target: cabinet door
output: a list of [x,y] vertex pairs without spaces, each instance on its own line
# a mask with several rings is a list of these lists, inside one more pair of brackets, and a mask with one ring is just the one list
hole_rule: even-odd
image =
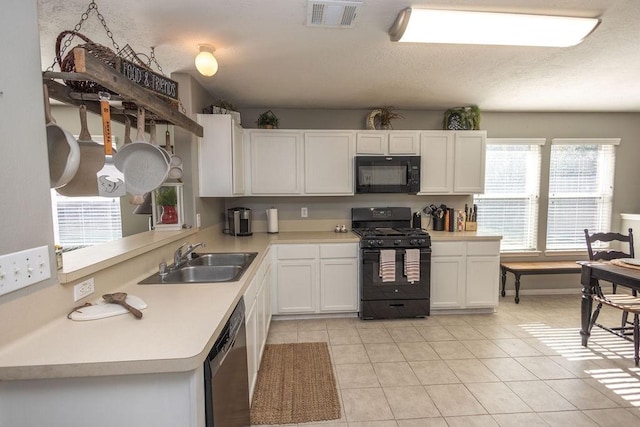
[[253,300],[247,310],[245,318],[247,349],[247,358],[249,387],[249,397],[251,401],[259,367],[259,363],[257,339],[257,335],[258,329],[257,320],[256,305],[255,300]]
[[455,132],[454,163],[454,169],[453,192],[461,194],[479,194],[484,192],[485,170],[486,144],[486,132],[480,132],[466,131],[466,132]]
[[256,300],[258,322],[257,329],[257,352],[258,367],[262,356],[267,337],[271,319],[271,285],[270,281],[271,275],[271,266],[269,265],[266,270],[261,282],[259,291]]
[[233,173],[232,189],[233,195],[243,195],[245,192],[245,180],[244,176],[245,172],[244,163],[244,151],[243,130],[241,126],[235,123],[234,124],[233,129],[232,152],[232,175]]
[[466,275],[466,307],[497,307],[498,302],[500,267],[500,256],[473,256],[467,258]]
[[454,165],[453,158],[454,151],[453,138],[453,133],[449,132],[422,132],[420,144],[421,166],[421,180],[420,193],[425,194],[442,194],[451,193],[453,189],[453,169]]
[[334,259],[320,259],[320,311],[327,312],[354,312],[358,310],[358,283],[357,279],[358,271],[357,258],[338,258]]
[[464,275],[465,268],[464,257],[457,256],[455,257],[432,257],[431,268],[431,307],[435,309],[442,308],[461,308],[463,305],[463,297],[465,274]]
[[277,301],[278,313],[284,314],[291,313],[314,313],[317,309],[317,299],[315,295],[317,291],[317,260],[279,260],[277,264]]
[[301,149],[301,132],[290,132],[269,130],[267,131],[252,131],[250,135],[251,167],[251,194],[270,194],[274,195],[285,194],[299,194],[301,190],[301,166],[302,162]]
[[304,137],[304,182],[306,194],[319,194],[354,195],[353,155],[354,137],[354,132],[305,132]]
[[386,154],[388,135],[386,132],[379,132],[374,131],[370,132],[358,132],[356,136],[356,153],[363,155],[382,155]]
[[391,155],[417,155],[419,152],[418,148],[419,142],[419,132],[399,131],[390,131],[388,139],[388,153]]
[[[226,197],[236,195],[244,192],[244,178],[241,174],[239,181],[236,183],[237,162],[241,165],[239,173],[243,174],[242,162],[244,161],[243,156],[241,132],[239,141],[235,141],[238,136],[236,129],[238,127],[230,115],[204,114],[197,114],[197,122],[203,126],[204,136],[198,139],[198,159],[199,197]],[[240,143],[240,150],[236,147]]]

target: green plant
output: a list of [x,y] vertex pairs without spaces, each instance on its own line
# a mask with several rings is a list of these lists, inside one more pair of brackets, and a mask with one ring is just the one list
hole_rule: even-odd
[[476,106],[467,106],[465,107],[457,107],[447,110],[444,115],[443,126],[444,129],[480,130],[480,109]]
[[156,204],[160,206],[177,206],[177,193],[175,187],[161,187],[156,190]]
[[256,124],[261,128],[277,128],[279,124],[279,120],[277,116],[270,110],[269,110],[259,115],[258,120],[257,118]]

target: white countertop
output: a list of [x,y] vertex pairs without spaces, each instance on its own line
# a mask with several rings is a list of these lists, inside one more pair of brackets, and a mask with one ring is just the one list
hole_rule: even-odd
[[[127,279],[115,290],[138,296],[148,304],[140,321],[129,314],[91,321],[72,321],[63,316],[0,348],[0,380],[77,377],[192,371],[202,364],[215,340],[255,273],[271,244],[322,243],[357,243],[360,239],[352,233],[329,232],[283,232],[276,234],[257,233],[248,237],[219,236],[215,243],[207,246],[206,252],[258,252],[257,257],[239,281],[208,284],[137,285],[146,275]],[[470,232],[429,232],[433,241],[458,240],[496,240],[501,236]]]
[[215,340],[255,273],[271,243],[319,243],[358,242],[358,237],[351,233],[317,232],[272,234],[258,233],[248,237],[220,236],[216,243],[207,247],[206,252],[258,252],[257,257],[239,281],[208,284],[137,285],[145,276],[132,278],[113,290],[138,296],[148,304],[140,321],[130,314],[89,321],[72,321],[63,316],[0,348],[0,380],[77,377],[189,371],[195,369],[202,364]]

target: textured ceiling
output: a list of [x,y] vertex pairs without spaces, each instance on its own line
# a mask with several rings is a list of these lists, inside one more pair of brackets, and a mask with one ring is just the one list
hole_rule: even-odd
[[[184,72],[192,75],[217,98],[229,100],[238,107],[309,108],[369,108],[382,105],[392,105],[400,109],[440,109],[475,104],[485,111],[640,111],[640,2],[633,0],[453,0],[447,1],[365,0],[354,27],[348,30],[306,27],[307,0],[139,0],[135,2],[120,0],[98,0],[97,5],[120,48],[128,43],[135,51],[148,54],[152,45],[165,74]],[[568,48],[552,48],[403,44],[390,42],[387,32],[400,10],[410,5],[416,7],[449,8],[597,17],[602,19],[600,26],[581,44]],[[38,0],[43,70],[53,62],[56,36],[63,30],[73,29],[90,0]],[[198,74],[193,63],[200,42],[215,46],[220,69],[214,77],[206,78]],[[101,44],[112,46],[96,14],[92,11],[80,32]]]

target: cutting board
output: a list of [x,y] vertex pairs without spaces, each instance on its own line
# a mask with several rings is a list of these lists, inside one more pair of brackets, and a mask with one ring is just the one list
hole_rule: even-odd
[[[107,303],[101,299],[93,305],[87,307],[83,307],[70,314],[70,319],[76,321],[82,321],[95,320],[115,316],[127,314],[132,316],[127,309],[118,304]],[[147,304],[139,297],[132,295],[127,295],[126,302],[130,305],[139,310],[143,310],[147,308]]]

